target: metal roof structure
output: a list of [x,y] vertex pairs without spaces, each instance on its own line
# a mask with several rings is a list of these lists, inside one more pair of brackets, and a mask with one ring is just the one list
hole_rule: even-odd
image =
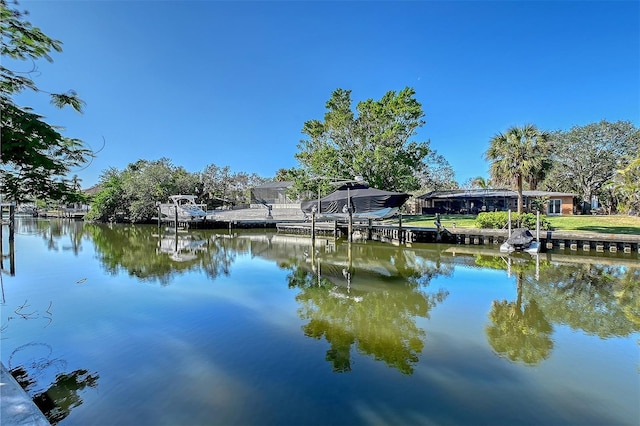
[[[440,191],[433,191],[417,197],[419,199],[458,199],[481,198],[516,198],[518,195],[516,191],[505,189],[477,189],[467,189]],[[523,196],[528,198],[547,197],[562,197],[575,196],[578,194],[560,192],[544,191],[539,191],[523,190]]]

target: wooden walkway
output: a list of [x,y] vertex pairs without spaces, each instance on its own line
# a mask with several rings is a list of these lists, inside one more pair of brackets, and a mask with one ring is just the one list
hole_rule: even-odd
[[[508,237],[508,230],[495,229],[457,228],[452,229],[393,225],[353,223],[353,238],[361,240],[377,240],[399,244],[424,243],[448,243],[466,245],[481,245],[490,246],[502,244]],[[640,235],[614,234],[583,232],[549,231],[540,231],[540,239],[543,250],[553,250],[608,252],[615,253],[619,252],[627,254],[635,253],[640,255]],[[332,235],[337,238],[347,236],[349,226],[345,223],[335,222],[318,222],[315,226],[317,235]],[[299,223],[283,222],[276,225],[279,233],[311,235],[311,223]],[[531,231],[535,238],[536,233]]]

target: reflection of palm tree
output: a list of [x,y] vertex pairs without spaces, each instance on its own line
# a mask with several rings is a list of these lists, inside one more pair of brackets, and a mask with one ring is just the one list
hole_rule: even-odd
[[548,358],[553,347],[553,343],[550,337],[553,330],[552,326],[544,317],[535,300],[523,305],[522,288],[522,274],[520,270],[517,274],[517,298],[516,302],[494,301],[489,315],[492,325],[486,327],[486,331],[489,342],[497,353],[504,356],[513,361],[521,361],[527,364],[537,364],[542,360]]

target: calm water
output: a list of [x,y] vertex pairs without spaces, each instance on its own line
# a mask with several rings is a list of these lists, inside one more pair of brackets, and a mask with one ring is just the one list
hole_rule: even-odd
[[[15,276],[9,276],[9,257],[3,259],[3,280],[1,360],[22,380],[52,421],[63,425],[340,424],[552,424],[637,425],[640,419],[640,262],[637,255],[599,256],[542,255],[537,262],[529,256],[501,257],[493,250],[460,246],[419,245],[409,248],[371,242],[350,244],[319,239],[312,249],[310,239],[262,232],[195,231],[159,236],[155,226],[103,226],[70,222],[21,219],[15,241]],[[5,233],[3,250],[10,248]]]

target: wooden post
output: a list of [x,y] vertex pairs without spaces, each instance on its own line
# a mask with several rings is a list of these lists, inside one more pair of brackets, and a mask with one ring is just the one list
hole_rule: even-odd
[[311,233],[312,243],[315,239],[316,233],[316,217],[315,212],[312,212],[311,221]]
[[15,219],[15,206],[12,202],[9,207],[9,241],[12,242],[14,241]]
[[403,242],[402,227],[402,213],[399,213],[399,220],[398,235],[398,239],[401,244]]
[[353,225],[353,221],[352,214],[351,210],[349,208],[348,221],[348,242],[352,242]]
[[175,230],[177,233],[178,225],[178,206],[175,206],[174,218]]
[[0,260],[3,259],[4,254],[3,249],[4,251],[3,237],[4,217],[4,206],[0,204],[0,256],[2,256],[2,258],[0,258]]

